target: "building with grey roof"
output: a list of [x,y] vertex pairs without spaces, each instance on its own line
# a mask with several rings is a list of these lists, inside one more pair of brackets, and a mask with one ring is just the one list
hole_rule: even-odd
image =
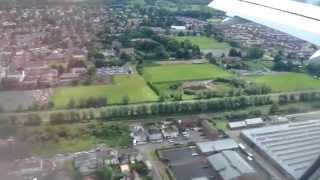
[[320,154],[320,120],[311,120],[308,121],[284,124],[252,129],[248,130],[243,130],[240,135],[241,138],[246,141],[249,145],[255,149],[278,169],[289,179],[300,179],[302,175],[306,172],[315,161]]
[[245,122],[248,127],[254,127],[263,126],[264,124],[264,122],[262,118],[253,118],[251,119],[246,119]]
[[236,152],[227,150],[229,151],[223,151],[219,153],[212,155],[208,157],[208,161],[209,163],[212,167],[218,174],[222,180],[238,180],[242,179],[251,180],[259,180],[258,175],[254,169]]
[[246,121],[236,121],[234,122],[229,122],[228,125],[230,129],[235,130],[233,129],[238,129],[245,128],[247,126],[245,122]]
[[237,149],[238,147],[238,145],[234,140],[230,139],[224,139],[215,141],[200,142],[196,144],[198,148],[202,154],[209,154],[217,152],[220,152],[226,150],[230,150]]

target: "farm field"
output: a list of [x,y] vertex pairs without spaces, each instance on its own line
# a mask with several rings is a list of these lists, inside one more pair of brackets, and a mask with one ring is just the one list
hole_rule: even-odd
[[62,108],[66,107],[72,97],[78,103],[81,98],[98,97],[107,97],[108,104],[116,104],[121,103],[123,96],[129,96],[129,103],[149,102],[153,101],[157,101],[158,97],[146,84],[142,77],[138,75],[132,75],[130,76],[124,75],[114,77],[115,84],[111,85],[84,86],[72,87],[65,87],[57,88],[54,94],[53,99],[54,104],[58,108]]
[[199,80],[212,79],[220,77],[229,77],[233,75],[231,73],[211,64],[176,64],[174,65],[165,65],[155,66],[145,67],[144,70],[144,78],[148,81],[154,83],[165,82],[186,81],[195,80]]
[[180,41],[189,40],[191,43],[199,46],[201,50],[216,49],[226,49],[230,48],[230,45],[227,43],[222,42],[218,42],[218,41],[212,38],[207,37],[203,36],[176,36],[175,39]]
[[267,75],[262,76],[258,76],[246,77],[245,79],[252,81],[256,83],[263,84],[270,86],[272,88],[273,92],[277,92],[296,91],[311,90],[320,89],[320,80],[316,79],[314,79],[310,76],[305,74],[299,73],[281,73],[277,74]]

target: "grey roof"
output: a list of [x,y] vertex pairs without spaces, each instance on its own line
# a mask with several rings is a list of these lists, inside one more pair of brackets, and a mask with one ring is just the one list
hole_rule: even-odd
[[230,139],[222,139],[224,140],[210,141],[197,143],[197,145],[201,152],[204,153],[219,152],[225,150],[229,150],[238,148],[238,145],[234,140]]
[[206,177],[198,177],[196,178],[192,178],[192,180],[210,180]]
[[299,179],[306,170],[307,170],[320,154],[320,120],[311,120],[309,121],[279,125],[270,126],[261,128],[257,128],[248,130],[244,130],[241,132],[241,136],[255,144],[261,152],[265,154],[285,172],[289,175],[294,179]]
[[234,151],[221,151],[223,152],[212,155],[208,157],[208,160],[211,165],[219,174],[224,180],[228,180],[235,179],[241,176],[250,174],[254,175],[256,173],[254,169],[236,152]]
[[247,125],[254,125],[263,124],[264,123],[262,118],[254,118],[250,119],[246,119],[245,122]]
[[246,127],[247,126],[245,122],[246,121],[237,121],[235,122],[229,122],[228,124],[231,129],[238,128]]

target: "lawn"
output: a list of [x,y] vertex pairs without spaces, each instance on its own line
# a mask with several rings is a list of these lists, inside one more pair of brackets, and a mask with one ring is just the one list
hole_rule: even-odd
[[154,83],[165,82],[185,81],[192,80],[199,80],[212,79],[220,77],[228,77],[232,76],[232,74],[214,65],[210,64],[175,64],[173,65],[167,65],[155,66],[145,67],[144,70],[144,77],[146,80]]
[[315,79],[305,74],[299,73],[278,73],[280,74],[276,74],[260,76],[247,77],[248,80],[261,84],[265,84],[271,87],[274,92],[296,91],[312,90],[319,89],[320,89],[320,80]]
[[175,39],[180,41],[189,40],[191,43],[199,46],[201,50],[216,49],[225,49],[230,48],[229,44],[224,42],[219,42],[216,40],[215,39],[203,36],[176,36]]
[[227,130],[228,121],[227,120],[223,120],[222,119],[218,120],[213,120],[214,124],[215,122],[215,127],[218,129],[220,129],[224,131]]
[[157,95],[147,86],[144,80],[141,76],[137,75],[132,75],[130,76],[124,75],[114,77],[114,85],[98,85],[88,86],[66,87],[61,87],[56,89],[53,98],[54,103],[57,108],[61,108],[66,107],[69,102],[71,98],[74,98],[76,102],[79,102],[81,98],[98,97],[107,97],[108,104],[114,104],[121,103],[123,96],[129,96],[129,103],[134,103],[155,101],[158,99]]

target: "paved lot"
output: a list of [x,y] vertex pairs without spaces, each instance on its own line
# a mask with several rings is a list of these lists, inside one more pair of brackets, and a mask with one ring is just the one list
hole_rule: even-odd
[[154,180],[162,180],[160,169],[157,167],[161,166],[158,164],[163,162],[161,162],[153,159],[154,158],[150,155],[153,150],[172,146],[175,144],[186,144],[189,142],[195,142],[206,141],[205,137],[201,136],[199,132],[195,131],[189,131],[190,137],[191,138],[186,138],[181,136],[177,138],[176,138],[174,143],[170,143],[167,141],[165,141],[161,143],[150,143],[142,145],[138,145],[134,147],[136,149],[143,155],[144,159],[148,160],[151,164],[153,166],[152,168],[152,172]]

